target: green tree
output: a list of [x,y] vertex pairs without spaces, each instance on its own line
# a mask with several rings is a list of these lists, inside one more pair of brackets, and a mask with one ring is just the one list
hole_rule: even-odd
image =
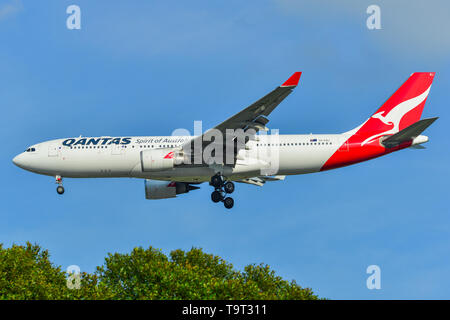
[[295,281],[285,281],[266,265],[247,265],[242,273],[218,256],[204,253],[201,249],[193,248],[189,251],[173,250],[168,257],[159,250],[151,247],[144,249],[140,247],[134,249],[128,254],[108,254],[103,265],[92,274],[81,273],[80,289],[69,289],[67,285],[68,275],[58,266],[51,264],[47,250],[42,250],[39,246],[28,243],[24,246],[15,245],[5,249],[0,243],[0,299],[318,299],[310,289],[301,288]]
[[48,259],[48,252],[41,250],[39,246],[33,245],[27,243],[26,247],[14,245],[8,249],[4,249],[0,244],[0,297],[3,299],[58,299],[63,295],[62,286],[65,282],[64,276],[59,269],[53,266]]
[[276,275],[267,265],[249,265],[245,267],[244,272],[235,271],[233,266],[217,256],[204,253],[201,249],[193,248],[187,252],[180,250],[171,251],[169,258],[160,251],[151,247],[146,250],[140,247],[135,249],[129,254],[110,254],[105,260],[105,264],[97,269],[99,280],[107,286],[113,293],[114,298],[121,299],[317,299],[312,290],[302,288],[294,281],[289,282]]
[[37,245],[33,245],[27,242],[26,246],[14,245],[6,250],[0,243],[0,299],[84,299],[99,299],[103,297],[108,297],[108,290],[103,285],[98,283],[96,275],[84,273],[81,274],[80,290],[70,290],[67,286],[67,274],[61,270],[61,268],[52,264],[49,259],[49,255],[47,250],[43,250]]

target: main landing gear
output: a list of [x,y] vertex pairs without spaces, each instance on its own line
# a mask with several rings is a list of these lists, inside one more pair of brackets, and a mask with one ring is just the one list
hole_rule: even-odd
[[64,188],[62,184],[62,177],[58,175],[55,178],[55,180],[58,185],[58,187],[56,189],[57,193],[61,195],[65,192]]
[[223,176],[217,174],[213,176],[212,175],[210,184],[215,188],[211,195],[211,200],[216,203],[220,202],[220,201],[224,203],[225,208],[230,209],[234,206],[234,199],[225,195],[233,193],[235,187],[233,182],[229,181],[225,182]]

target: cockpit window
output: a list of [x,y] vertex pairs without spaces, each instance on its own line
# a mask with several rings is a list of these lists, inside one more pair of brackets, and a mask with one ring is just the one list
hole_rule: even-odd
[[24,152],[34,152],[37,150],[34,148],[29,148]]

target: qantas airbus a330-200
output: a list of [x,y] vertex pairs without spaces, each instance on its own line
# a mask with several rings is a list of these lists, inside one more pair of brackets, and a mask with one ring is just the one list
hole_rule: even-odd
[[147,199],[161,199],[168,198],[197,189],[199,184],[207,181],[214,188],[210,198],[215,202],[223,202],[226,208],[233,208],[234,200],[229,196],[235,189],[234,181],[261,186],[266,182],[282,180],[288,175],[304,174],[333,169],[361,162],[407,148],[424,148],[420,145],[428,141],[428,137],[420,134],[438,118],[420,119],[435,73],[413,73],[401,87],[367,120],[358,127],[340,134],[323,134],[289,135],[267,134],[268,115],[293,91],[299,81],[302,72],[296,72],[284,83],[262,98],[214,128],[193,136],[107,137],[82,137],[51,140],[33,145],[13,159],[15,165],[32,172],[56,177],[58,194],[63,194],[62,178],[132,177],[145,179],[145,195]]

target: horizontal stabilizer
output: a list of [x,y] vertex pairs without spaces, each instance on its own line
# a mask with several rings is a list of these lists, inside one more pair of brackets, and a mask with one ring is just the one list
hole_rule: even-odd
[[413,124],[395,134],[394,134],[383,140],[382,139],[382,144],[387,148],[392,148],[397,146],[404,142],[410,141],[417,137],[436,120],[439,118],[437,117],[434,118],[424,119],[416,122]]

